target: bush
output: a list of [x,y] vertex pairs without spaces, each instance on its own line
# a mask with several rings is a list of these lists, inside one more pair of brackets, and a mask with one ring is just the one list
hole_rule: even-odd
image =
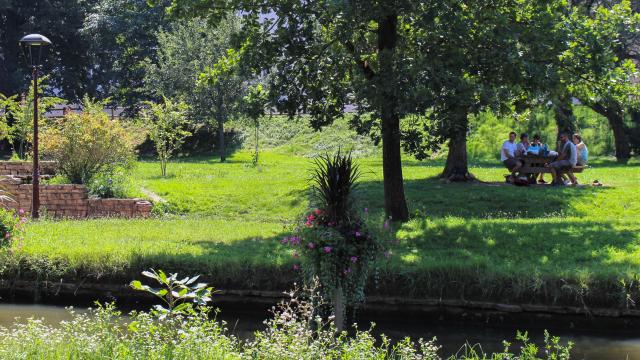
[[87,185],[90,194],[100,198],[127,198],[129,194],[129,189],[130,185],[124,173],[121,171],[116,170],[111,172],[102,172],[95,175]]
[[161,173],[164,178],[167,174],[167,164],[169,160],[180,147],[184,140],[192,133],[187,130],[188,125],[187,117],[188,105],[180,101],[175,102],[164,97],[164,102],[160,104],[156,104],[152,102],[147,103],[149,108],[144,110],[142,114],[143,120],[148,131],[149,137],[154,143],[158,159],[160,161]]
[[129,167],[135,159],[135,148],[141,139],[139,130],[128,127],[116,120],[111,120],[103,111],[85,111],[80,114],[70,114],[45,129],[41,136],[41,140],[43,157],[53,159],[57,164],[58,172],[67,178],[73,184],[87,184],[100,172],[111,173],[119,167]]
[[18,211],[0,208],[0,248],[9,248],[17,242],[21,241],[24,231],[23,227],[27,220],[22,210]]

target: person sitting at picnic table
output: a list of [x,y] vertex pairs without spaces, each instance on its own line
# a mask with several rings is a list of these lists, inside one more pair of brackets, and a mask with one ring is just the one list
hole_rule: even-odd
[[510,172],[511,170],[512,176],[515,176],[515,173],[522,167],[523,163],[516,158],[517,145],[515,142],[517,134],[514,132],[509,132],[509,140],[505,141],[502,146],[501,151],[501,161]]
[[[541,141],[541,136],[538,134],[534,134],[532,143],[531,144],[529,148],[529,152],[533,152],[535,156],[536,155],[541,156],[546,156],[545,151],[546,147]],[[542,184],[546,184],[546,181],[544,179],[544,173],[540,173],[539,176],[538,183]]]
[[578,157],[577,164],[581,166],[585,166],[587,164],[588,160],[588,149],[587,147],[582,140],[582,139],[581,135],[577,134],[577,133],[573,135],[572,140],[575,145],[577,149]]
[[578,185],[577,180],[572,171],[572,168],[577,165],[577,149],[575,145],[572,141],[569,141],[569,135],[563,132],[560,136],[560,140],[561,150],[559,155],[554,162],[546,164],[545,166],[550,168],[553,179],[553,185],[557,185],[562,184],[561,174],[565,171],[571,180],[572,185]]
[[517,146],[515,154],[517,158],[525,157],[530,146],[530,144],[528,138],[528,134],[524,133],[523,132],[520,136],[521,142],[517,144]]

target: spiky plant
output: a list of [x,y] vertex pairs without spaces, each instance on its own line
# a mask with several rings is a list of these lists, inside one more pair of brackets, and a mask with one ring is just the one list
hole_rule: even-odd
[[323,211],[328,219],[336,225],[342,225],[349,222],[353,203],[353,191],[356,186],[356,182],[360,175],[358,165],[354,164],[350,152],[344,155],[339,151],[333,156],[326,154],[315,159],[315,168],[312,174],[312,185],[313,193],[319,206]]

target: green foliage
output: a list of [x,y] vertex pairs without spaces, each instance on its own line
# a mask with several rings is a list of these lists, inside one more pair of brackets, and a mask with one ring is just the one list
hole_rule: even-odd
[[20,241],[23,239],[24,233],[24,225],[27,221],[23,210],[17,211],[0,208],[0,249],[9,249],[16,248],[20,245]]
[[[562,345],[559,337],[552,337],[545,329],[544,334],[544,345],[541,350],[536,344],[530,342],[527,331],[523,333],[518,332],[516,336],[517,341],[521,343],[519,347],[521,354],[513,353],[510,349],[512,344],[508,342],[504,342],[505,349],[502,353],[487,354],[480,348],[466,344],[458,352],[454,359],[469,360],[481,359],[484,360],[536,360],[543,359],[546,354],[546,359],[553,360],[566,360],[570,359],[570,351],[573,345],[570,341],[567,345]],[[539,355],[540,352],[545,355]]]
[[[467,146],[470,157],[477,160],[499,159],[499,147],[507,138],[510,131],[518,133],[527,133],[530,138],[535,134],[541,135],[542,142],[548,144],[553,150],[557,135],[557,127],[553,112],[547,106],[534,108],[525,118],[509,117],[499,117],[492,112],[484,112],[471,117]],[[595,156],[611,156],[615,154],[614,139],[609,125],[604,117],[583,105],[572,106],[575,117],[575,129],[583,138],[589,149],[589,153]]]
[[[268,105],[268,94],[265,90],[262,84],[258,84],[249,88],[246,95],[243,100],[243,109],[242,111],[246,117],[250,120],[254,128],[255,138],[255,153],[252,162],[255,167],[259,161],[259,140],[260,120],[265,114],[265,110]],[[270,114],[270,120],[272,117]]]
[[93,0],[88,2],[88,10],[77,32],[81,35],[87,50],[83,57],[87,59],[90,65],[87,69],[92,73],[83,80],[88,89],[84,93],[89,93],[100,98],[112,97],[114,103],[125,107],[129,110],[136,110],[141,100],[148,99],[145,89],[146,63],[155,61],[157,56],[158,42],[157,36],[158,32],[171,26],[161,7],[150,7],[146,0]]
[[155,305],[152,314],[158,316],[161,320],[169,316],[183,315],[188,314],[193,315],[197,313],[192,304],[202,307],[211,301],[211,296],[213,291],[213,287],[208,287],[206,283],[195,283],[200,276],[188,277],[179,280],[177,272],[167,276],[162,270],[156,271],[152,269],[149,271],[143,271],[142,275],[156,281],[162,288],[153,288],[147,285],[143,285],[139,280],[134,280],[129,285],[135,290],[143,291],[151,294],[162,300],[165,306],[161,305]]
[[[202,20],[185,21],[176,23],[170,31],[162,31],[158,33],[158,48],[157,61],[148,60],[145,64],[145,82],[146,90],[149,94],[158,98],[163,96],[174,99],[183,99],[190,107],[190,120],[202,124],[216,124],[219,138],[224,131],[224,123],[238,114],[246,86],[245,78],[239,68],[237,51],[231,49],[240,30],[240,19],[230,16],[215,27]],[[218,143],[224,159],[225,146],[223,136]]]
[[87,185],[90,194],[102,198],[126,198],[131,197],[131,184],[125,173],[125,169],[117,168],[109,171],[104,170],[96,174]]
[[621,108],[637,106],[635,99],[640,93],[640,88],[635,80],[638,70],[634,61],[628,54],[628,47],[640,41],[640,13],[633,11],[629,0],[624,0],[610,7],[604,6],[597,7],[593,14],[585,14],[584,9],[577,8],[570,14],[565,25],[570,34],[569,39],[569,47],[562,55],[561,77],[571,94],[590,105],[600,103],[605,105],[612,102],[621,104]]
[[106,114],[89,105],[86,112],[79,114],[70,114],[48,126],[42,135],[42,152],[44,157],[48,157],[56,161],[58,171],[74,184],[88,184],[97,173],[112,173],[119,167],[130,167],[135,157],[135,148],[141,140],[139,132],[131,126],[109,118]]
[[[312,186],[318,208],[305,215],[305,221],[294,230],[295,236],[285,238],[282,242],[295,247],[294,257],[302,256],[304,261],[304,269],[307,274],[307,280],[318,278],[323,297],[331,300],[338,328],[342,329],[344,318],[345,305],[354,307],[364,300],[364,288],[368,278],[371,265],[382,253],[383,241],[369,230],[364,220],[359,217],[354,209],[354,189],[360,174],[358,166],[354,164],[350,155],[342,155],[339,151],[334,157],[327,155],[316,159],[312,177]],[[294,264],[295,269],[300,265]],[[388,222],[384,225],[388,229]]]
[[[33,139],[33,132],[34,110],[33,106],[34,94],[33,83],[30,83],[28,91],[25,97],[21,99],[16,95],[9,97],[3,97],[4,103],[0,100],[0,104],[6,111],[6,116],[11,119],[11,124],[8,128],[8,134],[4,134],[5,137],[15,144],[17,142],[17,149],[15,149],[19,159],[25,160]],[[43,77],[39,79],[38,88],[39,99],[38,108],[38,118],[41,123],[45,122],[44,113],[55,105],[60,104],[64,104],[65,100],[55,97],[43,96],[44,90],[47,86],[48,77]],[[0,128],[7,129],[6,125],[0,125]]]
[[187,118],[188,105],[183,102],[175,102],[167,98],[163,98],[164,102],[161,104],[156,104],[151,102],[147,103],[149,108],[143,111],[142,116],[150,138],[154,143],[160,164],[162,177],[166,177],[167,173],[167,163],[174,153],[191,133],[186,129],[188,125]]
[[361,175],[357,165],[353,161],[350,154],[344,155],[339,151],[333,156],[326,155],[318,157],[314,161],[315,165],[312,175],[312,185],[313,193],[320,208],[327,218],[327,222],[339,227],[344,224],[348,224],[352,219],[354,203],[354,191],[356,186],[356,182]]

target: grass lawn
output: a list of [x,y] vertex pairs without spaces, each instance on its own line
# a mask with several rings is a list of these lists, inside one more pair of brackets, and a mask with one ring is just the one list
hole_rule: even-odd
[[[578,176],[584,184],[599,179],[606,187],[542,187],[522,188],[489,184],[446,184],[434,179],[443,166],[439,161],[421,162],[406,160],[404,167],[406,191],[413,219],[396,230],[399,241],[390,260],[382,261],[370,285],[370,293],[424,297],[439,297],[509,301],[624,306],[628,300],[640,300],[638,281],[640,277],[640,165],[636,159],[625,167],[606,160],[595,161],[592,168]],[[17,262],[4,270],[4,277],[31,277],[75,281],[86,278],[125,283],[144,269],[151,267],[188,274],[202,273],[214,285],[221,288],[287,289],[296,277],[288,251],[278,243],[286,233],[288,224],[309,205],[307,186],[311,160],[294,145],[263,151],[259,167],[251,166],[251,152],[237,151],[225,165],[208,158],[189,159],[170,164],[168,179],[161,178],[158,163],[151,161],[141,161],[132,176],[137,186],[156,193],[167,201],[173,215],[143,220],[43,221],[29,224],[27,237]],[[383,220],[382,173],[381,162],[376,154],[365,154],[358,160],[363,174],[359,187],[360,206],[369,208],[374,219]],[[500,182],[505,171],[496,163],[474,163],[472,172],[485,182]]]

